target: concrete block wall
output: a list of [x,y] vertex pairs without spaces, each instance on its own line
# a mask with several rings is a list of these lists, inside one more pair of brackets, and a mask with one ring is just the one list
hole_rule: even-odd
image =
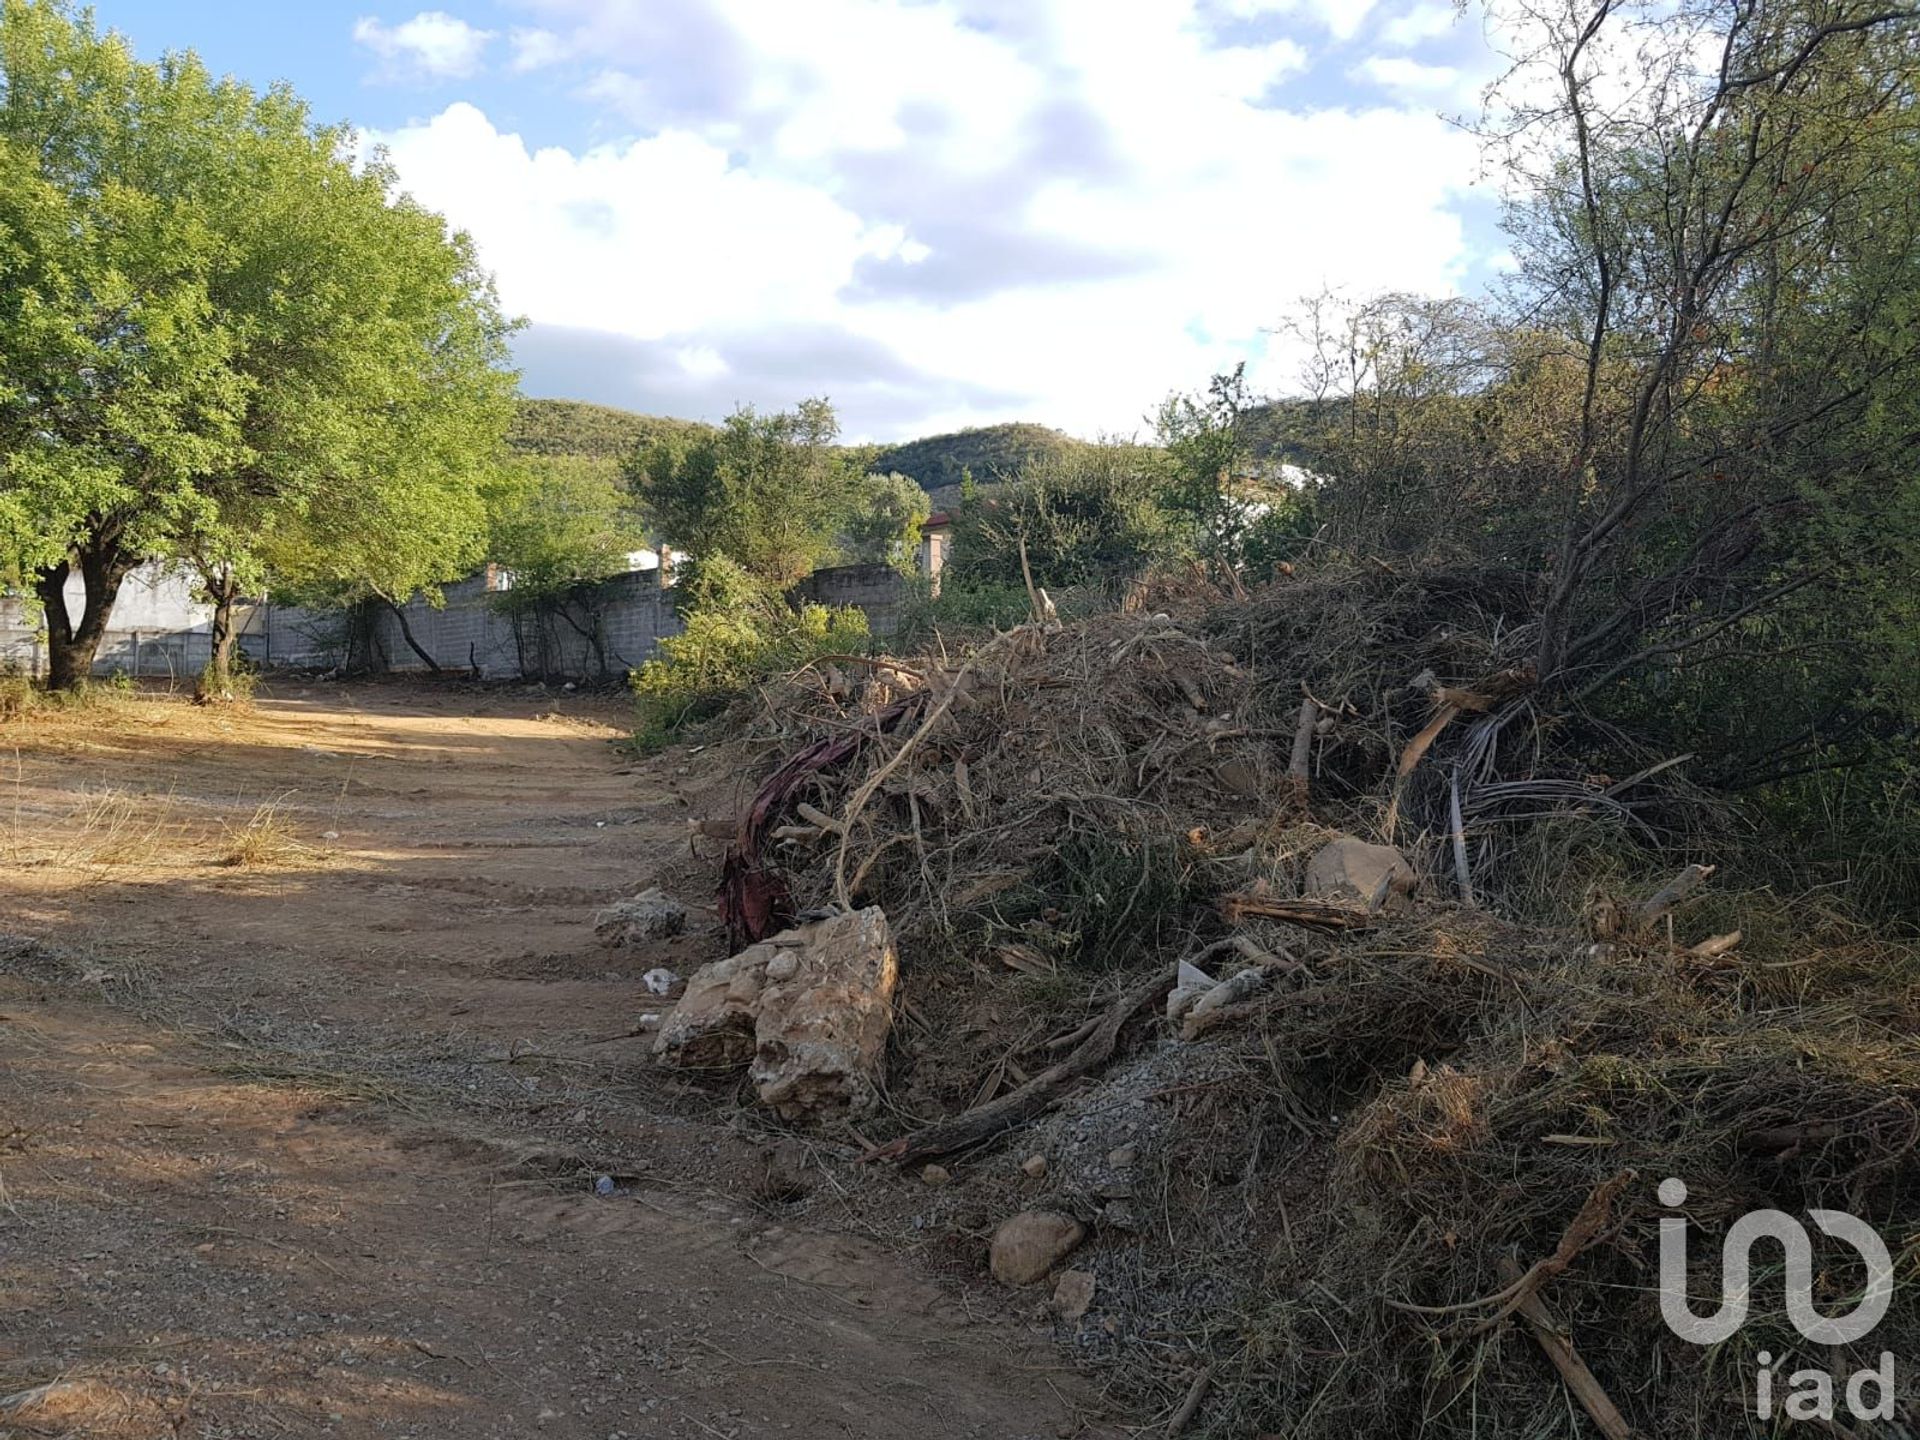
[[791,593],[794,597],[829,607],[854,607],[866,612],[871,632],[877,636],[891,635],[898,626],[900,612],[908,593],[907,581],[895,570],[882,562],[823,568],[814,572],[796,585]]
[[[561,617],[507,614],[498,604],[500,573],[492,568],[444,588],[440,607],[416,596],[404,608],[414,639],[447,671],[477,670],[486,678],[544,677],[586,680],[599,678],[591,641]],[[329,668],[345,661],[349,626],[345,615],[262,603],[245,607],[237,619],[239,649],[261,668]],[[615,677],[652,659],[660,640],[681,630],[675,591],[659,586],[657,570],[639,570],[616,576],[602,586],[600,617],[608,672]],[[173,607],[170,624],[110,628],[95,665],[97,673],[125,672],[190,679],[204,667],[211,655],[210,610]],[[795,588],[794,597],[830,606],[853,606],[866,612],[874,635],[891,634],[908,591],[905,580],[886,565],[855,565],[818,570]],[[44,672],[44,653],[21,597],[0,596],[0,664],[36,674]],[[376,643],[391,670],[403,672],[427,669],[405,640],[396,617],[384,611],[378,618]]]
[[[182,569],[151,564],[138,567],[123,582],[94,662],[94,674],[104,676],[119,673],[190,681],[211,657],[211,607],[193,598],[193,577]],[[39,609],[21,595],[0,595],[0,667],[37,676],[45,673],[47,658]],[[84,582],[76,575],[70,577],[65,591],[69,614],[77,617],[84,603]]]

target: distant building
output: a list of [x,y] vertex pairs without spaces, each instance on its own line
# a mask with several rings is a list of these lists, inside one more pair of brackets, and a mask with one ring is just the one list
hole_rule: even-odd
[[937,598],[940,592],[942,573],[951,549],[954,523],[949,512],[942,510],[932,512],[921,525],[921,536],[917,552],[917,560],[920,573],[926,578],[931,596]]

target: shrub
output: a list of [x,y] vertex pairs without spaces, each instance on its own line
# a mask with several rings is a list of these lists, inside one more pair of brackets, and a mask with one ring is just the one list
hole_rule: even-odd
[[1009,628],[1030,618],[1030,599],[1023,585],[983,582],[969,585],[947,582],[937,597],[930,594],[924,582],[916,586],[902,609],[892,643],[898,651],[912,653],[928,645],[942,631],[984,631]]
[[861,610],[808,604],[795,609],[737,565],[718,559],[704,562],[690,585],[682,632],[659,642],[660,656],[637,669],[631,682],[638,706],[636,741],[644,749],[658,749],[687,725],[715,716],[757,684],[827,654],[865,651],[871,639],[867,619]]
[[1021,545],[1023,541],[1033,581],[1053,592],[1072,586],[1099,585],[1117,593],[1152,567],[1184,559],[1188,553],[1173,522],[1155,499],[1165,468],[1159,452],[1142,445],[1107,443],[1085,446],[1064,458],[1038,460],[990,495],[969,494],[956,509],[953,559],[948,570],[948,583],[971,589],[992,586],[1024,586]]

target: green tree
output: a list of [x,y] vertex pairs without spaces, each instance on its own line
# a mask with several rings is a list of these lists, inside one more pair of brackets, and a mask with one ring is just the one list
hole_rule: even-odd
[[931,513],[931,501],[925,490],[909,477],[896,473],[866,475],[858,482],[844,529],[846,548],[855,561],[889,565],[904,573],[911,570],[916,560],[922,526]]
[[1160,505],[1190,528],[1194,549],[1216,579],[1228,581],[1239,574],[1247,532],[1261,513],[1260,499],[1246,474],[1248,456],[1242,435],[1242,417],[1250,407],[1244,363],[1212,378],[1204,395],[1173,394],[1164,401],[1155,417],[1155,433],[1167,456],[1166,478],[1160,488]]
[[629,571],[629,555],[647,544],[646,532],[616,463],[577,455],[529,455],[507,463],[485,487],[489,524],[488,556],[508,572],[508,586],[496,596],[496,603],[519,622],[541,626],[553,621],[573,629],[592,647],[600,674],[609,673],[603,603],[605,580]]
[[1799,854],[1824,854],[1851,875],[1878,874],[1882,893],[1920,904],[1920,868],[1888,857],[1920,850],[1908,811],[1920,714],[1911,685],[1915,580],[1920,570],[1920,325],[1920,14],[1863,0],[1560,0],[1507,7],[1524,59],[1488,127],[1515,198],[1508,222],[1518,269],[1505,291],[1480,304],[1387,296],[1355,306],[1312,305],[1300,325],[1312,342],[1311,397],[1290,418],[1308,423],[1307,462],[1327,476],[1316,501],[1330,541],[1349,550],[1506,571],[1496,593],[1533,595],[1526,609],[1499,616],[1505,664],[1529,658],[1539,686],[1532,705],[1561,725],[1591,717],[1601,753],[1625,731],[1665,754],[1694,754],[1693,774],[1803,827]]
[[[0,525],[10,569],[31,575],[47,614],[52,684],[69,687],[87,674],[122,577],[142,559],[161,554],[189,559],[217,608],[210,691],[224,690],[234,598],[261,578],[269,550],[298,556],[316,571],[336,539],[350,552],[413,540],[412,555],[465,553],[477,485],[509,422],[513,379],[504,366],[507,329],[468,241],[398,193],[384,161],[355,165],[345,130],[315,126],[297,96],[214,79],[191,53],[147,65],[62,3],[0,0],[0,267]],[[402,509],[413,499],[455,502],[411,516],[401,531],[354,540],[342,524]],[[61,593],[76,571],[86,585],[82,617],[71,624]],[[431,565],[426,583],[452,577]],[[393,489],[383,502],[359,492]]]
[[[1521,266],[1519,291],[1578,363],[1579,393],[1564,434],[1565,461],[1546,492],[1557,513],[1537,629],[1536,666],[1550,691],[1584,697],[1643,667],[1697,651],[1726,630],[1837,574],[1817,521],[1881,514],[1911,482],[1919,430],[1900,423],[1920,367],[1920,335],[1913,323],[1920,294],[1920,72],[1914,67],[1915,12],[1861,0],[1569,2],[1535,13],[1536,78],[1553,81],[1558,98],[1542,109],[1539,86],[1523,81],[1508,109],[1532,136],[1508,160],[1530,189],[1510,224]],[[1633,54],[1646,83],[1622,89],[1618,64]]]
[[744,406],[712,435],[669,435],[641,448],[628,466],[629,478],[651,529],[666,542],[691,554],[695,567],[709,559],[726,558],[767,583],[784,587],[800,580],[832,553],[856,492],[858,473],[854,461],[835,445],[839,426],[829,401],[810,398],[791,411],[763,416]]

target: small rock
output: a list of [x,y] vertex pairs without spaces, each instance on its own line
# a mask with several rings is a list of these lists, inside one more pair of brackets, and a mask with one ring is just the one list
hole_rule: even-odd
[[777,1203],[791,1203],[807,1196],[814,1188],[809,1155],[804,1145],[787,1138],[760,1151],[761,1170],[751,1183],[754,1193],[763,1199]]
[[1022,1171],[1031,1178],[1043,1178],[1048,1172],[1048,1162],[1044,1154],[1036,1153],[1027,1157],[1021,1166]]
[[922,1169],[921,1178],[924,1183],[930,1186],[943,1186],[951,1182],[952,1176],[946,1168],[938,1164],[930,1163]]
[[1344,835],[1323,846],[1309,861],[1304,884],[1306,894],[1314,897],[1358,901],[1375,910],[1392,894],[1410,894],[1416,883],[1415,873],[1403,854],[1393,846],[1375,845]]
[[633,946],[671,937],[685,931],[688,910],[656,886],[599,911],[595,917],[595,934],[602,944],[612,948]]
[[1010,1286],[1025,1286],[1041,1280],[1085,1239],[1086,1227],[1068,1214],[1032,1209],[1015,1215],[1000,1224],[991,1241],[990,1270],[996,1280]]
[[1261,787],[1260,778],[1257,770],[1247,759],[1236,757],[1220,765],[1216,771],[1216,777],[1225,788],[1245,798],[1253,798],[1259,795]]
[[1048,1307],[1062,1320],[1070,1323],[1079,1321],[1089,1309],[1096,1289],[1096,1278],[1093,1272],[1069,1269],[1059,1272]]
[[678,975],[670,969],[662,967],[647,971],[641,978],[649,993],[661,996],[667,995],[678,981]]
[[770,982],[779,982],[793,978],[799,967],[799,955],[791,950],[783,950],[768,961],[765,974]]
[[1121,1169],[1131,1167],[1137,1159],[1137,1151],[1135,1147],[1127,1146],[1114,1149],[1107,1156],[1108,1165],[1116,1169]]
[[594,1182],[594,1192],[601,1197],[609,1197],[615,1194],[616,1186],[614,1180],[608,1175],[600,1175]]

